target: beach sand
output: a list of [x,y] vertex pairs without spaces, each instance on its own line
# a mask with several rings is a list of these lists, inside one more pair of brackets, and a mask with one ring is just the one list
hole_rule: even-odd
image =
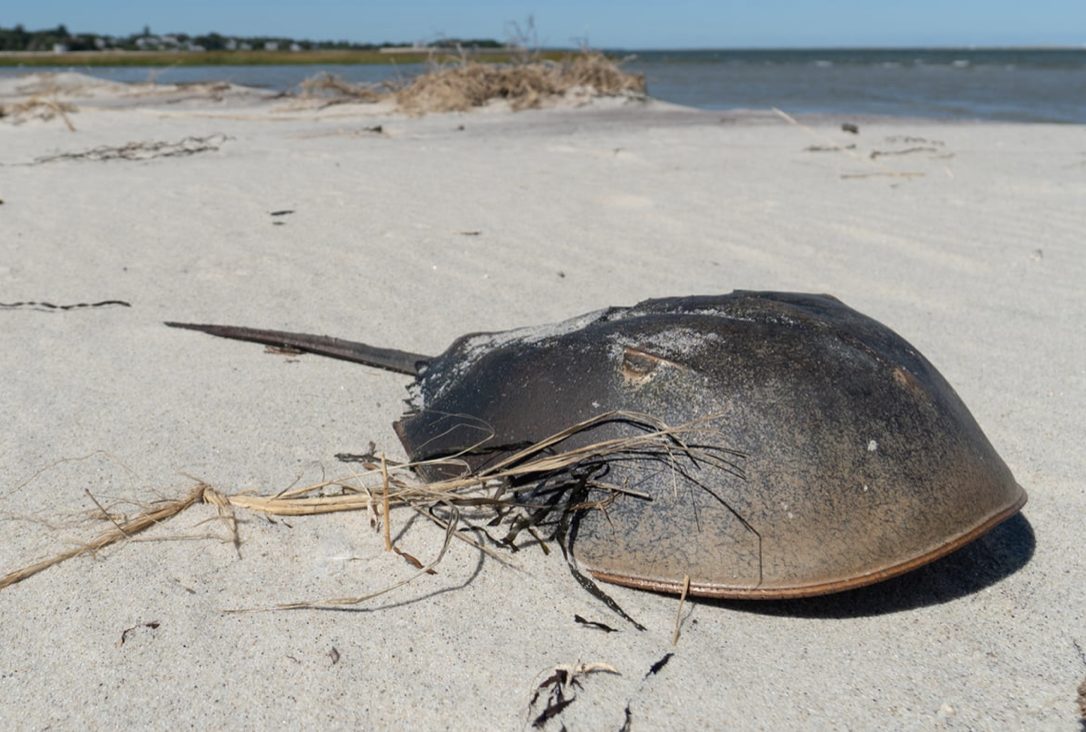
[[[99,502],[132,515],[141,502],[184,495],[199,478],[223,492],[272,492],[349,471],[334,454],[375,449],[403,458],[391,424],[401,413],[408,378],[329,359],[266,354],[261,347],[165,328],[162,320],[215,322],[329,334],[434,354],[462,333],[544,323],[651,297],[763,289],[827,292],[893,328],[925,354],[954,386],[1031,498],[1023,513],[964,550],[904,577],[858,591],[797,602],[687,602],[679,643],[671,645],[678,598],[620,588],[607,589],[648,630],[639,633],[577,585],[558,552],[520,551],[509,568],[456,541],[435,574],[352,610],[227,613],[285,602],[364,594],[416,571],[385,548],[362,512],[273,520],[240,511],[242,546],[199,536],[228,534],[210,506],[197,506],[142,536],[176,541],[128,541],[52,568],[0,593],[0,727],[28,729],[86,727],[517,729],[530,726],[543,707],[530,696],[555,666],[606,662],[619,673],[591,673],[547,729],[702,729],[1076,729],[1076,689],[1086,675],[1086,494],[1083,489],[1086,392],[1086,130],[1080,126],[859,120],[859,135],[842,132],[839,118],[788,120],[769,112],[716,114],[650,102],[606,101],[512,114],[501,109],[411,118],[383,106],[339,105],[322,109],[243,90],[93,88],[76,77],[59,99],[74,102],[71,133],[61,118],[0,121],[0,301],[69,304],[122,299],[132,307],[0,309],[0,575],[79,543],[110,526],[81,520]],[[443,532],[403,513],[392,514],[399,546],[426,562],[437,554]],[[175,142],[205,138],[141,160],[48,157],[137,142]],[[28,97],[24,81],[2,81],[0,105]],[[611,634],[574,623],[574,614],[618,629]]]

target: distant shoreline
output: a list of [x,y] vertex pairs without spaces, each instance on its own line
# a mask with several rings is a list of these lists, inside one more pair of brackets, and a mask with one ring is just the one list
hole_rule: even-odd
[[[78,51],[59,53],[44,51],[28,52],[24,51],[0,52],[0,67],[112,66],[166,67],[175,66],[245,66],[268,65],[388,65],[454,61],[466,57],[476,60],[498,63],[507,62],[522,56],[518,52],[505,49],[489,49],[465,50],[463,54],[448,50],[418,51],[410,49],[397,49],[393,52],[372,50],[325,50],[279,51],[253,50],[227,51]],[[534,55],[545,59],[558,60],[568,57],[573,51],[545,51]]]

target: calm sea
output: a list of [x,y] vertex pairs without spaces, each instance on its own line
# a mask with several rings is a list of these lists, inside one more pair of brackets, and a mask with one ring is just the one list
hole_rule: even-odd
[[[712,110],[781,108],[793,114],[886,115],[945,119],[974,119],[1043,122],[1086,123],[1086,50],[1082,49],[930,50],[759,50],[629,51],[626,69],[646,75],[650,95],[659,99]],[[374,82],[408,78],[425,70],[423,65],[355,66],[285,66],[134,68],[63,68],[121,81],[145,81],[151,77],[163,82],[219,80],[278,90],[290,89],[308,76],[325,70],[355,82]],[[0,76],[26,71],[0,68]]]

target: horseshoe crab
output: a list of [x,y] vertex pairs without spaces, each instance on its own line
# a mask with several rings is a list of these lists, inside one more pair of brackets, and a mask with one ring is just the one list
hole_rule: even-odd
[[[414,463],[458,454],[473,471],[580,422],[615,411],[645,413],[673,425],[713,417],[721,447],[742,454],[741,472],[721,463],[684,463],[682,470],[650,459],[617,459],[606,465],[608,483],[631,486],[649,500],[623,497],[604,511],[583,511],[570,538],[578,563],[599,580],[658,591],[679,592],[688,578],[690,594],[729,598],[787,598],[825,594],[873,583],[924,565],[970,542],[1019,511],[1027,497],[953,389],[924,357],[893,331],[827,295],[737,291],[727,295],[666,298],[597,311],[555,325],[464,335],[439,356],[431,357],[325,337],[224,326],[167,323],[215,335],[304,350],[414,375],[408,411],[393,427]],[[571,448],[627,434],[631,426],[621,420],[604,420],[562,443]],[[439,479],[443,467],[421,466],[424,479]]]

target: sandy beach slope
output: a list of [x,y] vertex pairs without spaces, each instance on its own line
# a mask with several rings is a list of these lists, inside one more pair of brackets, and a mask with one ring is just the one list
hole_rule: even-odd
[[[104,527],[80,519],[99,502],[133,514],[140,502],[181,495],[199,478],[221,490],[272,492],[347,470],[334,454],[378,449],[403,457],[390,424],[401,412],[406,377],[326,359],[265,354],[262,348],[162,327],[162,320],[217,322],[331,334],[432,354],[462,333],[549,322],[650,297],[756,289],[828,292],[890,326],[916,345],[952,383],[1031,497],[1025,513],[949,559],[884,584],[831,597],[786,603],[698,602],[688,605],[680,642],[671,646],[677,599],[615,587],[613,597],[649,629],[637,632],[576,585],[558,553],[519,552],[512,570],[457,542],[435,574],[354,610],[228,614],[227,610],[368,592],[415,571],[384,547],[361,513],[274,520],[242,513],[240,554],[228,543],[211,507],[199,506],[145,535],[174,541],[131,541],[73,560],[0,592],[0,728],[108,727],[518,729],[530,726],[532,691],[557,664],[608,663],[620,673],[593,673],[549,729],[746,729],[1077,729],[1076,688],[1086,675],[1086,493],[1083,488],[1086,396],[1086,128],[1070,126],[859,120],[860,134],[842,133],[839,119],[789,121],[770,113],[717,115],[650,102],[408,118],[381,106],[304,107],[243,90],[89,88],[77,78],[59,97],[78,107],[63,120],[0,118],[0,302],[84,303],[120,299],[132,307],[0,309],[0,574],[87,539]],[[402,548],[427,561],[441,548],[442,532],[404,515],[394,524]],[[24,81],[3,81],[0,105],[29,97]],[[150,142],[117,160],[94,148]],[[610,634],[575,623],[575,614],[619,629]]]

